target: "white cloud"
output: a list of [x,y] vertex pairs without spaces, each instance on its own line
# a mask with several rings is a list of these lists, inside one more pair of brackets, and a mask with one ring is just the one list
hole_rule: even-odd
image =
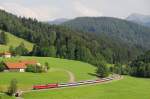
[[15,3],[3,3],[0,8],[7,10],[5,11],[12,12],[12,13],[17,15],[20,16],[24,16],[28,17],[37,18],[37,14],[29,8],[27,8],[23,6],[19,5]]
[[102,13],[99,11],[93,8],[89,7],[88,7],[84,4],[83,4],[79,1],[78,0],[73,2],[74,10],[81,16],[102,16]]
[[0,9],[3,9],[11,13],[15,14],[19,16],[24,16],[29,17],[36,18],[41,21],[52,20],[58,18],[72,18],[80,16],[111,16],[115,17],[124,18],[130,14],[133,13],[149,14],[150,12],[150,8],[149,3],[150,5],[150,0],[0,0]]
[[28,17],[35,18],[42,21],[49,20],[50,20],[50,18],[58,17],[57,16],[58,8],[52,7],[51,8],[46,6],[29,7],[24,6],[20,4],[14,3],[4,3],[0,5],[0,9],[3,9],[14,14],[19,16],[23,16]]

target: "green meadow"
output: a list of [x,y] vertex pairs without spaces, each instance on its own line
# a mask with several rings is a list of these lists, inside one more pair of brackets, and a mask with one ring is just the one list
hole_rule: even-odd
[[13,72],[4,72],[0,73],[1,80],[0,81],[0,85],[1,89],[6,90],[9,84],[11,79],[17,79],[18,83],[18,85],[19,89],[24,90],[31,89],[33,85],[39,84],[56,83],[64,82],[68,82],[70,78],[69,77],[68,73],[65,71],[70,71],[74,76],[76,81],[82,80],[93,79],[96,77],[92,75],[90,75],[95,73],[95,67],[87,63],[85,63],[78,61],[63,59],[56,58],[44,57],[17,57],[8,59],[0,58],[0,60],[7,61],[12,61],[12,62],[20,60],[36,60],[40,63],[44,65],[45,62],[48,62],[50,67],[50,70],[48,72],[44,73],[31,73],[23,72],[25,73]]
[[1,94],[0,92],[0,99],[15,99],[15,97],[11,97],[4,94]]
[[7,32],[6,34],[8,39],[8,43],[5,45],[0,45],[0,52],[7,51],[8,51],[10,46],[16,47],[21,43],[23,42],[24,43],[26,48],[30,51],[32,50],[33,46],[33,44],[21,38],[15,36]]

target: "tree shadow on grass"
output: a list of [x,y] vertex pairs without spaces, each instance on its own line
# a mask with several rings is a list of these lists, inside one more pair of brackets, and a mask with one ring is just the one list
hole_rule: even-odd
[[90,75],[94,77],[100,78],[100,76],[99,76],[95,73],[88,73],[88,75]]

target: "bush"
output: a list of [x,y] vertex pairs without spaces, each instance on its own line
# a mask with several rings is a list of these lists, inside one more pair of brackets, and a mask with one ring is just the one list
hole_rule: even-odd
[[26,73],[27,72],[40,73],[45,72],[46,71],[45,67],[38,65],[28,65],[26,69]]
[[104,78],[102,77],[107,77],[109,74],[109,70],[105,63],[103,62],[99,63],[97,65],[97,74],[98,76]]
[[6,67],[5,68],[4,62],[0,62],[0,72],[3,72],[4,71]]
[[45,62],[45,67],[47,71],[50,69],[49,64],[48,62]]

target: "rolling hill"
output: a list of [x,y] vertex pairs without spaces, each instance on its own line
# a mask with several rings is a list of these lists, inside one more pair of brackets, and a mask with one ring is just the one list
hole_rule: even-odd
[[110,17],[80,17],[66,22],[61,25],[63,25],[75,30],[86,32],[89,32],[91,34],[101,35],[105,35],[109,37],[114,38],[114,40],[120,40],[120,41],[125,43],[128,44],[144,47],[144,48],[149,49],[150,47],[150,28],[148,28],[138,24],[124,20]]
[[21,38],[17,37],[12,34],[8,32],[6,32],[6,34],[8,38],[8,43],[5,45],[0,45],[0,52],[8,51],[10,46],[16,47],[17,46],[21,43],[23,42],[24,43],[26,48],[30,51],[31,51],[33,47],[33,43],[31,43]]

